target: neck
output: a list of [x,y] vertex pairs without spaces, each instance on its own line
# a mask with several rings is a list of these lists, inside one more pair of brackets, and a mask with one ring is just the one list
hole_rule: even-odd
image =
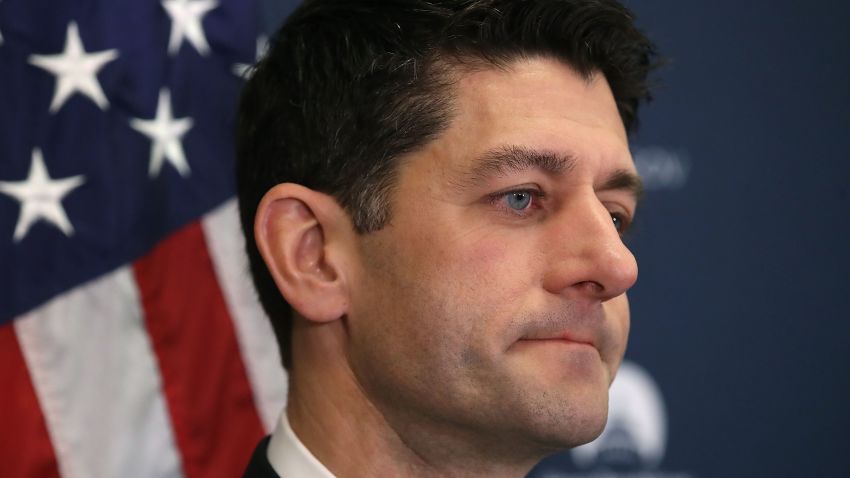
[[428,417],[417,417],[411,414],[396,417],[372,400],[361,386],[346,359],[347,337],[344,324],[341,320],[319,325],[309,324],[297,319],[293,336],[293,354],[295,366],[290,372],[290,389],[286,414],[294,432],[306,447],[335,475],[342,478],[350,476],[448,477],[463,476],[523,477],[542,456],[534,453],[518,454],[515,446],[505,447],[501,440],[495,440],[492,433],[483,435],[461,430],[447,423],[436,423]]

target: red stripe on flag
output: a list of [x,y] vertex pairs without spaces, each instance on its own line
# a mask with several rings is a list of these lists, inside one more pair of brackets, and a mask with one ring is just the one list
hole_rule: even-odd
[[12,324],[8,324],[0,327],[0,391],[0,423],[5,430],[0,435],[0,475],[12,477],[59,477],[59,472],[55,454],[33,385]]
[[234,327],[217,281],[200,224],[195,223],[177,232],[159,244],[151,253],[134,264],[135,275],[139,287],[146,323],[159,364],[165,395],[184,469],[187,478],[241,476],[255,445],[265,433],[259,417],[235,336]]

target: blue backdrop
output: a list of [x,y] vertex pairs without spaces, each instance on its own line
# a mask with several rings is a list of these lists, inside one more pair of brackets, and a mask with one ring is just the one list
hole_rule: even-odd
[[[629,1],[640,23],[671,62],[661,72],[655,102],[642,114],[643,126],[634,139],[635,159],[651,187],[632,244],[640,265],[640,278],[632,293],[633,325],[628,359],[645,368],[660,389],[667,418],[666,453],[651,475],[684,474],[703,477],[804,476],[846,476],[850,421],[850,221],[850,28],[850,3],[831,1],[829,8],[816,8],[813,3],[788,0],[685,2]],[[538,470],[572,469],[572,458],[567,454],[541,466]]]
[[[631,244],[640,264],[640,278],[631,295],[633,324],[626,374],[614,404],[615,427],[589,448],[549,458],[533,472],[533,476],[677,476],[682,477],[847,476],[846,456],[850,451],[850,370],[850,68],[850,5],[777,0],[674,2],[627,0],[643,28],[671,61],[657,76],[656,101],[642,112],[642,127],[633,142],[634,157],[649,188]],[[297,2],[266,0],[264,19],[270,32]]]

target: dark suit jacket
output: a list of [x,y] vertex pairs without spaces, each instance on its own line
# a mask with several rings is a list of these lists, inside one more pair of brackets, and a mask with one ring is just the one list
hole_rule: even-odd
[[278,474],[273,469],[267,458],[267,450],[270,439],[270,436],[267,436],[258,444],[244,473],[242,478],[280,478]]

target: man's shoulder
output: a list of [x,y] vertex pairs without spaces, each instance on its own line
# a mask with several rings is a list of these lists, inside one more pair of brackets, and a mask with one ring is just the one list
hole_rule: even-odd
[[280,478],[278,474],[273,469],[267,457],[267,451],[271,436],[265,436],[259,443],[255,449],[250,461],[243,475],[243,478]]

